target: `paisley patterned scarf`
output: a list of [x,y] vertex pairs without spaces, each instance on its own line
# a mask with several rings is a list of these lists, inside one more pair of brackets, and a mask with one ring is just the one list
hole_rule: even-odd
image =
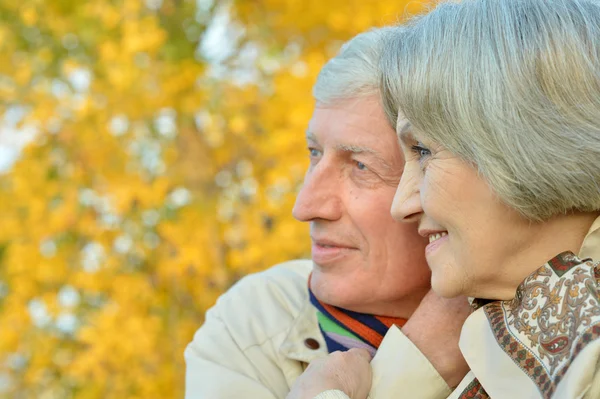
[[317,299],[310,288],[310,276],[308,286],[310,301],[317,310],[317,316],[320,329],[326,342],[329,353],[336,351],[346,351],[352,348],[362,348],[366,349],[374,356],[385,335],[390,327],[394,324],[401,328],[406,322],[406,319],[372,315],[350,311],[341,308],[326,304]]

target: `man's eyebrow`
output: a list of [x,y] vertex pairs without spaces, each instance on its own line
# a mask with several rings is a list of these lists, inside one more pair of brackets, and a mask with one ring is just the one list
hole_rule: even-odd
[[391,166],[379,152],[371,148],[359,146],[340,144],[334,147],[338,151],[356,154],[369,154],[385,167],[391,170]]
[[[348,153],[359,154],[368,154],[374,157],[376,161],[382,164],[385,168],[391,169],[391,166],[380,153],[373,149],[372,148],[360,146],[339,144],[334,147],[336,151]],[[306,130],[306,140],[311,141],[318,142],[317,138],[315,134],[309,130]]]
[[375,155],[379,155],[378,152],[373,149],[366,147],[351,145],[339,144],[335,146],[335,149],[339,151],[349,152],[358,154],[359,153],[367,153]]
[[308,140],[317,142],[316,135],[312,132],[308,130],[306,130],[306,139]]

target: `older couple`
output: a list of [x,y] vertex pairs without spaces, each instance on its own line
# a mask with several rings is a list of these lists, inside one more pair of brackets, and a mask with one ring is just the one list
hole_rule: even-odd
[[[265,388],[273,395],[240,391],[238,396],[218,395],[220,387],[197,396],[190,389],[203,370],[190,367],[203,359],[210,316],[188,349],[188,397],[367,398],[447,398],[600,398],[600,267],[591,259],[600,259],[600,5],[595,0],[466,0],[461,3],[441,4],[431,13],[402,27],[370,32],[370,64],[380,78],[370,84],[326,85],[322,99],[316,86],[317,105],[308,133],[311,166],[294,212],[297,218],[311,222],[314,268],[307,289],[308,269],[298,283],[299,294],[285,310],[309,309],[315,345],[346,351],[315,357],[304,373],[288,373],[280,392],[271,388],[261,370],[266,361],[254,363],[254,374],[247,372],[245,381]],[[224,296],[212,313],[235,311],[223,306],[243,286],[258,293],[267,283],[280,284],[279,267],[247,280]],[[266,307],[235,336],[244,338],[268,329],[289,336],[288,320],[270,323]],[[282,355],[282,346],[267,339],[237,342],[239,354],[252,364],[249,353]],[[386,140],[381,104],[396,127],[401,150],[392,149],[395,139]],[[212,377],[236,367],[235,362],[201,363]],[[293,296],[286,288],[272,290],[265,303],[282,303]],[[424,295],[428,284],[418,284],[423,275],[423,254],[431,271],[432,292]],[[463,325],[459,347],[470,371],[456,353],[456,323]],[[464,322],[463,296],[472,297],[474,310]],[[332,75],[352,76],[349,82],[356,83],[356,74],[344,67]],[[453,309],[452,317],[433,321],[422,315],[448,314]],[[398,224],[384,218],[383,206],[390,208]],[[443,377],[449,386],[434,387]],[[415,229],[427,242],[414,238]],[[444,302],[435,295],[456,299]],[[303,334],[292,337],[299,344]],[[338,57],[351,50],[352,42]]]
[[[474,299],[474,310],[462,328],[460,347],[470,370],[449,398],[600,398],[600,263],[600,80],[600,3],[593,0],[468,0],[444,4],[390,36],[383,48],[381,65],[383,100],[387,114],[395,119],[405,161],[404,171],[391,210],[397,220],[413,225],[430,241],[424,251],[432,274],[432,290],[444,297],[468,296]],[[291,390],[300,393],[306,384],[330,387],[317,397],[365,399],[371,381],[368,377],[368,355],[362,351],[361,356],[333,356],[311,366]],[[339,388],[347,375],[356,376],[351,387]]]
[[186,397],[209,399],[240,398],[283,399],[309,363],[339,349],[364,348],[374,354],[386,334],[396,336],[394,346],[377,354],[373,362],[373,398],[390,398],[401,388],[410,397],[418,397],[424,390],[432,397],[447,396],[468,371],[458,347],[459,330],[470,310],[466,298],[446,300],[430,292],[430,271],[425,261],[424,248],[427,243],[414,227],[395,221],[389,212],[402,172],[404,161],[393,126],[386,117],[380,100],[379,61],[385,36],[393,29],[379,29],[362,34],[347,43],[338,55],[324,66],[314,87],[316,107],[306,133],[307,149],[310,165],[293,211],[297,219],[310,224],[313,261],[291,261],[243,279],[222,296],[207,314],[205,321],[186,350]]

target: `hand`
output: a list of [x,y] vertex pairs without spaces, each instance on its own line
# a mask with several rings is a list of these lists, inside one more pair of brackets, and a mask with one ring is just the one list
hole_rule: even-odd
[[310,363],[308,367],[300,377],[295,381],[291,391],[288,395],[286,399],[312,399],[317,395],[327,390],[337,389],[342,391],[352,399],[366,399],[371,389],[372,377],[372,372],[370,364],[371,357],[368,351],[364,349],[350,349],[349,351],[343,352],[333,352],[326,357],[317,359]]
[[471,308],[466,297],[448,299],[440,297],[431,290],[423,299],[418,307],[401,330],[428,359],[442,377],[451,388],[456,387],[468,372],[469,368],[461,353],[458,345],[461,329],[466,319],[471,312]]

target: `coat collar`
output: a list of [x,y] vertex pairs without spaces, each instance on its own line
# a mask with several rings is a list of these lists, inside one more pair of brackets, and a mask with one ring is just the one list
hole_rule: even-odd
[[[305,363],[309,363],[316,358],[328,355],[328,353],[325,341],[319,328],[316,314],[316,310],[309,301],[307,292],[303,307],[300,312],[293,322],[291,327],[287,335],[280,346],[279,351],[287,358]],[[312,349],[306,344],[307,340],[313,339],[320,345],[317,349]]]
[[582,259],[586,258],[590,258],[596,261],[600,261],[600,217],[598,217],[593,223],[591,227],[583,241],[582,246],[578,255]]

